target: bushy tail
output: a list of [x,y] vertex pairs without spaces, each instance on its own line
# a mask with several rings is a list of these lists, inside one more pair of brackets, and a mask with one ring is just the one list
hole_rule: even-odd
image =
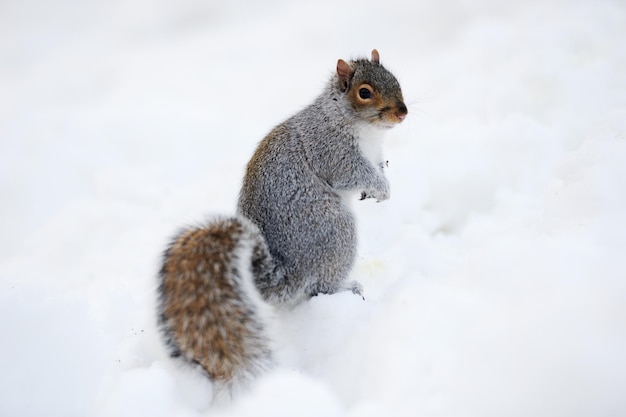
[[214,383],[217,395],[231,397],[238,390],[247,386],[253,378],[272,365],[271,341],[268,329],[271,318],[271,307],[263,301],[254,283],[254,277],[270,273],[272,266],[272,260],[264,240],[258,228],[245,218],[234,217],[214,220],[204,226],[184,229],[171,242],[164,254],[160,275],[159,296],[159,323],[172,357],[180,357],[190,363],[199,365]]

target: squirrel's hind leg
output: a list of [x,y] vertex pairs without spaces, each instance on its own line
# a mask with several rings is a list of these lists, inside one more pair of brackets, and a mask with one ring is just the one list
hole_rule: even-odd
[[361,296],[365,301],[365,297],[363,295],[364,290],[362,284],[355,280],[354,280],[344,283],[345,284],[341,287],[341,291],[351,291],[353,294]]
[[350,281],[343,281],[340,285],[331,287],[327,285],[322,285],[321,283],[309,289],[309,294],[311,297],[316,296],[320,294],[333,294],[341,292],[350,291],[354,294],[361,296],[365,301],[365,297],[363,296],[364,290],[362,284],[355,280]]

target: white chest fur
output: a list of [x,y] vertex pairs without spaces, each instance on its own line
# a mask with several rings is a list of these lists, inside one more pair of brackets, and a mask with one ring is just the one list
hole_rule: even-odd
[[[382,166],[384,162],[382,151],[382,144],[385,130],[368,125],[361,128],[359,135],[358,145],[361,153],[374,167],[378,168]],[[339,194],[346,205],[351,205],[352,201],[356,200],[360,194],[360,191],[350,190],[352,191],[340,191]]]
[[358,145],[362,153],[375,167],[379,167],[383,162],[382,145],[383,139],[386,129],[382,129],[371,125],[367,125],[361,128],[360,132]]

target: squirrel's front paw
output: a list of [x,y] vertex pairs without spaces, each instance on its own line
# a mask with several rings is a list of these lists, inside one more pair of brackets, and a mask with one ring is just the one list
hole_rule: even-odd
[[369,187],[362,191],[360,196],[360,200],[364,200],[370,198],[375,198],[379,202],[386,200],[390,198],[390,186],[388,180],[384,176],[380,176],[377,180],[373,185]]
[[379,202],[384,201],[389,199],[390,197],[390,192],[389,188],[386,188],[384,191],[376,195],[375,197],[378,203]]
[[389,183],[385,180],[381,185],[381,186],[376,189],[372,189],[361,192],[361,200],[369,198],[375,198],[379,202],[390,199],[390,190]]
[[389,191],[384,192],[384,193],[368,191],[362,191],[360,197],[361,201],[366,199],[375,198],[377,202],[381,202],[382,201],[390,199],[390,195]]

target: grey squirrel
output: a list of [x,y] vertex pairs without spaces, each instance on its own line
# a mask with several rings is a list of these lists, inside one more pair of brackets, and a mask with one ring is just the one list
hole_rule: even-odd
[[307,107],[276,127],[261,141],[247,166],[235,216],[216,219],[203,226],[182,230],[171,242],[164,254],[159,283],[159,324],[171,355],[199,365],[213,382],[218,395],[230,396],[274,363],[268,329],[271,323],[265,312],[280,306],[291,306],[318,294],[330,294],[346,290],[362,296],[363,290],[359,282],[347,280],[355,260],[357,241],[355,220],[349,202],[358,196],[383,201],[390,197],[389,183],[383,173],[382,136],[385,131],[403,121],[407,114],[400,86],[395,77],[380,64],[379,52],[372,50],[371,59],[338,60],[336,71],[321,94]]

